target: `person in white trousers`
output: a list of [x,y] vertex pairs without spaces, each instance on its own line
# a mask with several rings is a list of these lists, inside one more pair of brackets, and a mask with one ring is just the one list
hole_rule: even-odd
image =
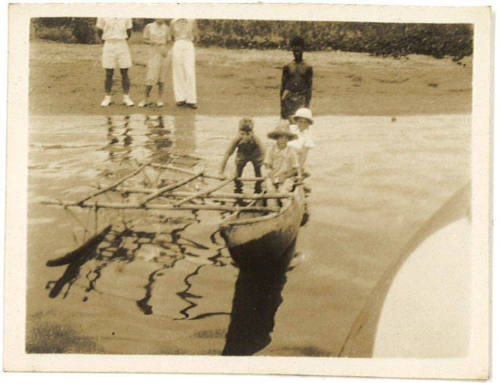
[[175,42],[172,51],[172,58],[173,80],[174,95],[177,107],[188,107],[193,109],[197,109],[196,79],[195,68],[195,50],[194,45],[198,40],[199,35],[196,21],[192,19],[181,18],[172,20],[170,27],[171,34]]

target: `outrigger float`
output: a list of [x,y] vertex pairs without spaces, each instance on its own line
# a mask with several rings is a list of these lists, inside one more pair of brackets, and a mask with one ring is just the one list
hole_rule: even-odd
[[[75,207],[98,210],[102,209],[172,211],[218,211],[231,213],[219,223],[219,231],[232,257],[239,267],[254,262],[273,262],[280,261],[295,240],[306,213],[306,200],[302,184],[298,180],[292,193],[265,193],[261,194],[237,193],[223,193],[218,191],[236,179],[207,174],[203,171],[195,171],[170,165],[151,163],[147,163],[110,185],[102,188],[77,201],[41,200],[42,204],[59,206],[65,208]],[[166,171],[185,174],[185,177],[172,183],[161,182],[159,188],[142,188],[128,182],[149,167],[161,172]],[[124,196],[138,194],[145,195],[133,202],[119,202],[99,201],[97,197],[109,192],[117,192]],[[215,185],[193,191],[179,190],[192,187],[197,180],[207,184],[215,181]],[[263,181],[263,178],[238,178],[243,182],[254,182]],[[269,200],[277,201],[272,204],[266,202]]]

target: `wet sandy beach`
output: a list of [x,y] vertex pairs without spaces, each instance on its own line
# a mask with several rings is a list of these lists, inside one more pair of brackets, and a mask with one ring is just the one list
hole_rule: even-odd
[[[305,52],[304,59],[314,67],[313,92],[311,105],[314,115],[385,116],[443,114],[471,114],[472,96],[472,57],[467,57],[455,63],[450,57],[438,59],[422,55],[411,55],[397,59],[390,57],[378,57],[363,53],[332,51],[319,52]],[[281,50],[247,50],[197,47],[196,54],[197,86],[199,115],[238,116],[279,115],[279,93],[282,66],[292,60],[292,53]],[[102,45],[62,44],[35,40],[30,43],[30,115],[73,115],[128,114],[127,107],[115,106],[103,111],[99,106],[103,96],[104,73],[100,62]],[[137,104],[143,97],[147,53],[145,45],[131,43],[130,47],[134,65],[130,70],[131,86],[130,95]],[[175,107],[170,84],[166,84],[166,104],[162,113],[170,115],[179,113]],[[120,79],[115,75],[114,90],[118,102],[120,95]]]
[[[30,123],[29,165],[29,206],[27,351],[48,352],[214,355],[243,352],[261,355],[337,356],[353,322],[383,271],[427,218],[470,179],[470,116],[466,114],[398,116],[394,122],[390,116],[319,116],[313,126],[316,146],[309,156],[311,220],[301,229],[296,246],[297,253],[288,270],[268,270],[240,272],[233,264],[220,238],[212,236],[220,216],[214,213],[156,215],[103,213],[97,224],[91,214],[65,211],[36,203],[42,198],[77,199],[101,185],[108,185],[148,159],[174,159],[183,166],[203,165],[212,172],[216,172],[224,151],[236,129],[238,117],[186,112],[177,114],[123,116],[81,115],[31,116]],[[98,256],[65,275],[65,267],[47,267],[46,262],[72,250],[93,234],[94,227],[104,227],[109,222],[114,225]],[[276,122],[275,116],[256,116],[256,133],[263,138]],[[244,320],[252,315],[257,319],[253,324]],[[55,290],[57,280],[63,287]]]

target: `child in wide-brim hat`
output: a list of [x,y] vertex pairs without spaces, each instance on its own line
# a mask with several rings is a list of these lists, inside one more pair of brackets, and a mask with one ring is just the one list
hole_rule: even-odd
[[299,172],[300,165],[296,151],[292,148],[288,146],[288,142],[297,138],[297,135],[290,132],[289,125],[286,120],[282,120],[276,128],[268,134],[268,137],[276,141],[267,151],[264,160],[264,168],[266,172],[266,186],[268,191],[282,190],[287,188],[285,181]]
[[297,134],[292,133],[289,128],[288,123],[287,121],[282,121],[274,130],[269,133],[268,132],[268,137],[272,139],[277,140],[281,137],[285,137],[287,138],[287,142],[298,138]]

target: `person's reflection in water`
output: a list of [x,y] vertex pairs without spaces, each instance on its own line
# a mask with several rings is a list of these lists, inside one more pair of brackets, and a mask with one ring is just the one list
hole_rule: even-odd
[[178,115],[174,117],[175,139],[174,151],[178,158],[176,158],[176,164],[179,165],[190,166],[194,167],[199,162],[199,158],[194,155],[196,148],[195,114],[191,113],[183,115]]
[[130,121],[130,115],[123,116],[123,125],[120,124],[117,116],[107,116],[107,136],[108,144],[105,148],[109,153],[109,160],[116,162],[129,161],[132,150],[132,146],[133,140],[130,134],[130,129],[129,125]]
[[171,151],[172,141],[170,137],[171,131],[165,127],[165,118],[161,115],[157,117],[153,116],[147,116],[145,121],[147,128],[146,138],[147,137],[146,147],[152,151],[151,158],[156,162],[168,162],[171,155]]
[[230,322],[222,355],[252,355],[267,346],[271,341],[271,333],[274,327],[274,317],[282,300],[281,292],[286,282],[286,272],[291,258],[295,251],[295,244],[294,242],[286,252],[283,261],[279,263],[266,263],[241,265],[236,283]]

